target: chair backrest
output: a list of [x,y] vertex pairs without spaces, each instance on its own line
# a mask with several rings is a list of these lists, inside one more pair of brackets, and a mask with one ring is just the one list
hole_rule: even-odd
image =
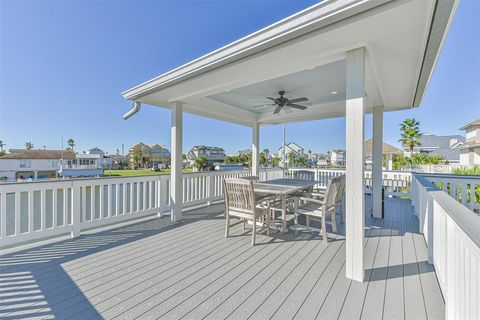
[[306,170],[299,170],[293,172],[293,178],[295,179],[311,181],[315,180],[315,172]]
[[234,211],[246,213],[254,213],[255,207],[255,200],[254,189],[253,185],[254,181],[240,178],[224,178],[224,191],[225,201],[226,207],[228,211]]
[[325,197],[324,199],[326,208],[329,209],[333,207],[337,204],[343,199],[343,195],[345,184],[345,176],[339,176],[330,180],[327,186]]

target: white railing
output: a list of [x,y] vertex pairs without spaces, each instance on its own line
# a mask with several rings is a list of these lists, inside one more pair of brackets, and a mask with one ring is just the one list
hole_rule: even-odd
[[459,175],[445,174],[441,175],[427,174],[422,174],[422,176],[455,199],[473,211],[480,211],[480,176],[468,175]]
[[435,269],[445,301],[447,319],[480,319],[480,217],[457,201],[443,190],[432,184],[431,178],[425,175],[417,174],[413,176],[412,189],[412,202],[415,214],[418,216],[420,224],[420,232],[424,234],[428,249],[428,262],[434,265]]
[[[74,237],[79,235],[82,230],[105,226],[132,219],[136,219],[155,214],[160,215],[170,210],[170,175],[153,175],[147,176],[100,178],[40,181],[21,183],[0,183],[0,247],[4,247],[69,234]],[[223,186],[222,182],[225,177],[242,177],[252,175],[250,170],[224,171],[191,173],[183,175],[183,208],[188,209],[200,205],[208,205],[223,198]],[[282,170],[276,169],[261,169],[259,175],[261,180],[273,179],[282,177]]]
[[[40,181],[21,183],[0,183],[0,241],[2,246],[10,246],[32,241],[36,241],[67,234],[78,236],[82,230],[95,228],[156,214],[160,215],[170,210],[170,175],[154,175],[150,176],[119,177]],[[223,199],[223,187],[222,182],[225,177],[242,177],[251,175],[251,170],[241,170],[237,171],[218,171],[183,174],[183,207],[187,209],[201,205],[207,205]],[[386,172],[384,182],[387,187],[387,194],[395,194],[408,195],[410,182],[408,173],[398,172]],[[310,169],[315,171],[316,179],[326,186],[330,178],[346,173],[342,170]],[[277,168],[272,169],[260,169],[259,176],[260,181],[282,178],[284,170]],[[366,180],[368,185],[370,173],[366,171]]]
[[[383,171],[383,185],[386,195],[410,197],[411,189],[411,183],[412,175],[410,172],[396,171]],[[330,169],[314,168],[316,169],[308,168],[290,168],[288,172],[292,172],[300,170],[306,170],[315,172],[315,180],[320,181],[322,186],[326,186],[331,179],[340,175],[345,175],[345,169]],[[372,171],[365,171],[365,183],[368,188],[371,188],[372,184]]]
[[407,165],[402,168],[403,171],[407,171],[421,173],[430,173],[434,174],[437,173],[444,174],[448,174],[452,172],[453,166],[449,164],[445,165],[441,165],[426,164],[422,165]]

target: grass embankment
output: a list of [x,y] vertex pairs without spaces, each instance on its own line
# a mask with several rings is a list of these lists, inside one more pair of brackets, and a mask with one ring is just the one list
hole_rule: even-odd
[[[141,170],[105,170],[103,176],[109,177],[110,176],[138,176],[157,175],[170,174],[170,169],[165,169],[161,171]],[[183,169],[183,173],[189,173],[193,170],[189,169]]]

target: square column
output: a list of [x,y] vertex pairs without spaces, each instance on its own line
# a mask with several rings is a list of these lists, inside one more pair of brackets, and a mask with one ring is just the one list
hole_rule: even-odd
[[383,181],[382,177],[383,153],[383,107],[374,107],[373,110],[373,123],[372,152],[372,201],[373,217],[378,218],[382,218],[382,189]]
[[365,223],[364,200],[364,130],[365,98],[365,55],[364,48],[360,48],[347,52],[346,89],[346,199],[346,277],[363,283],[365,273],[364,264],[364,229]]
[[254,176],[259,176],[259,147],[260,149],[259,140],[259,125],[260,124],[256,123],[252,126],[252,168],[251,168],[253,177]]
[[180,102],[173,102],[171,105],[172,114],[171,123],[171,163],[170,186],[171,221],[176,221],[182,219],[183,192],[182,163],[182,144],[183,118],[183,104]]

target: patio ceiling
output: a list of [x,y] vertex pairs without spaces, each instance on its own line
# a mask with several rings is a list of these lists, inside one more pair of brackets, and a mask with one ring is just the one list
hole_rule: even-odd
[[[181,102],[185,112],[246,125],[256,123],[267,124],[337,117],[345,115],[346,70],[346,55],[349,50],[364,47],[366,51],[365,85],[367,98],[365,111],[370,113],[373,107],[380,106],[389,111],[417,107],[420,103],[454,12],[457,1],[412,0],[376,1],[338,0],[323,2],[158,77],[137,86],[122,93],[125,99],[168,108],[172,102]],[[252,108],[252,106],[270,102],[264,97],[278,97],[279,90],[285,90],[287,98],[308,97],[308,110],[293,110],[274,115],[272,107]]]

